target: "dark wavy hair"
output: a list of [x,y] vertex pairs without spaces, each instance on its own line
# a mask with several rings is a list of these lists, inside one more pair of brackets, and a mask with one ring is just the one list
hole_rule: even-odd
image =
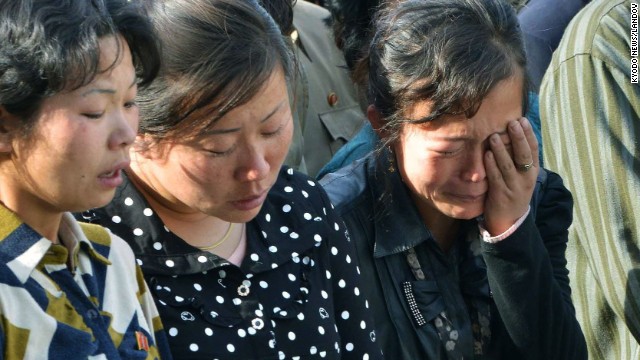
[[[527,109],[526,57],[521,33],[516,15],[511,5],[500,0],[402,0],[381,11],[376,22],[376,31],[367,54],[356,66],[355,77],[361,85],[367,86],[369,103],[374,105],[383,117],[390,142],[396,138],[402,122],[422,123],[434,120],[445,114],[465,114],[468,118],[473,116],[486,96],[497,83],[516,74],[521,74],[525,79],[523,90],[523,114]],[[433,101],[432,112],[424,118],[416,120],[407,120],[403,117],[412,105],[423,100]]]
[[366,53],[373,28],[374,16],[379,7],[384,6],[385,0],[327,0],[324,5],[331,13],[331,19],[327,20],[328,25],[332,26],[335,42],[337,46],[343,53],[348,67],[351,72],[354,69],[358,60]]
[[154,141],[174,139],[196,135],[223,117],[226,113],[250,100],[263,86],[277,66],[282,66],[286,77],[290,78],[293,70],[291,51],[275,22],[255,0],[147,0],[152,21],[161,39],[163,64],[159,75],[149,87],[139,92],[138,101],[141,115],[140,132],[151,136]]
[[[140,7],[126,0],[0,0],[0,103],[9,113],[19,116],[27,131],[32,126],[33,119],[44,99],[62,91],[73,90],[90,83],[99,72],[100,49],[99,40],[105,36],[122,35],[129,47],[141,87],[149,84],[158,72],[160,58],[155,35],[150,23]],[[118,62],[118,55],[112,67]]]
[[293,19],[293,9],[297,0],[259,0],[259,4],[266,10],[280,28],[283,35],[289,37],[294,30]]

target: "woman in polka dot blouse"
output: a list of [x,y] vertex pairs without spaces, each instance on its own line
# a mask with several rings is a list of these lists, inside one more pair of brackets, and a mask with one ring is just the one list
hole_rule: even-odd
[[289,50],[273,20],[253,1],[221,0],[168,0],[155,2],[148,8],[162,40],[164,62],[158,80],[139,94],[141,129],[131,154],[132,163],[113,201],[107,206],[82,215],[111,229],[131,245],[155,298],[175,359],[381,359],[367,302],[359,289],[359,273],[348,234],[321,187],[305,176],[282,166],[292,137],[293,127],[286,79],[293,75]]

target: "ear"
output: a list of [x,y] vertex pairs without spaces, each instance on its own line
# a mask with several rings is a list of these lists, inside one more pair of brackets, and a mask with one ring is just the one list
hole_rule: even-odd
[[372,126],[372,127],[377,134],[382,139],[386,138],[388,132],[383,129],[385,124],[382,115],[373,104],[372,104],[367,107],[367,117]]
[[20,121],[18,117],[10,113],[6,110],[4,106],[0,106],[0,154],[5,153],[10,153],[13,149],[13,141],[18,133],[20,128]]

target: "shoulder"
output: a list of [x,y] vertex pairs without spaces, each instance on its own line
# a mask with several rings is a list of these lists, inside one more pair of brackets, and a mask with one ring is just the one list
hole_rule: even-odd
[[542,168],[541,173],[538,177],[538,182],[532,198],[532,204],[531,209],[538,225],[552,223],[560,223],[567,227],[572,223],[573,215],[573,198],[571,192],[566,188],[560,175],[550,170]]
[[356,161],[350,165],[342,168],[332,173],[325,175],[319,182],[328,194],[329,198],[336,208],[340,209],[344,208],[347,204],[354,204],[356,199],[367,194],[368,184],[368,174],[375,159],[373,154]]
[[275,183],[269,192],[261,211],[262,216],[267,214],[271,217],[282,218],[283,221],[290,221],[299,215],[310,216],[307,214],[323,214],[323,217],[330,209],[331,205],[326,193],[319,183],[305,174],[296,171],[289,167],[283,166]]
[[296,1],[294,8],[294,21],[297,27],[310,28],[314,26],[319,26],[327,27],[323,20],[330,18],[330,12],[322,7],[307,1]]
[[[327,75],[335,82],[342,79],[342,73],[338,71],[338,66],[344,65],[345,61],[342,52],[338,49],[333,40],[333,35],[331,29],[328,25],[327,20],[331,18],[329,11],[319,6],[306,1],[296,1],[293,13],[293,23],[298,34],[300,43],[304,49],[304,53],[310,58],[311,64],[306,62],[306,68],[313,64],[313,68],[317,69],[317,63],[332,66],[325,70],[333,70],[330,72],[322,72]],[[345,76],[343,83],[350,83],[348,76]],[[345,74],[346,70],[342,69]]]
[[323,197],[326,196],[324,191],[318,182],[307,175],[292,169],[291,167],[283,166],[274,185],[268,193],[267,202],[277,201],[283,199],[294,199],[298,202],[309,202],[314,203],[322,200]]
[[556,200],[564,200],[560,202],[568,202],[572,203],[572,196],[570,191],[565,186],[562,177],[558,174],[546,168],[540,168],[540,170],[532,199],[535,205],[542,205],[542,202],[546,199],[550,197],[554,198]]
[[314,246],[319,239],[331,234],[334,225],[337,221],[337,215],[321,185],[306,175],[295,171],[287,167],[283,167],[276,182],[270,191],[259,213],[252,222],[267,243],[271,242],[278,247],[281,253],[286,245],[291,251],[300,253]]
[[91,243],[92,249],[112,262],[129,264],[133,267],[135,260],[133,252],[128,244],[120,237],[112,233],[109,229],[99,225],[87,223],[78,222],[79,225],[87,239]]
[[606,62],[611,66],[626,69],[628,65],[628,57],[630,46],[630,36],[621,36],[617,34],[629,34],[631,5],[630,0],[595,0],[583,8],[572,20],[565,31],[561,42],[554,56],[554,61],[550,66],[555,69],[564,62],[579,56],[587,56],[594,57]]

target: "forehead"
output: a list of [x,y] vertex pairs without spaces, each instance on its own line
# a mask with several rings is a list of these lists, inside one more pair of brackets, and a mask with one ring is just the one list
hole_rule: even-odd
[[[521,76],[513,76],[497,83],[482,101],[476,113],[468,119],[465,114],[449,115],[444,115],[433,121],[420,125],[418,127],[434,134],[438,133],[462,136],[468,136],[481,135],[504,131],[509,121],[522,117],[523,85],[523,80]],[[408,113],[408,119],[419,119],[428,116],[431,112],[433,104],[430,100],[423,100],[413,105]]]
[[[83,94],[88,90],[100,86],[105,86],[114,87],[115,83],[122,84],[128,87],[135,85],[137,80],[136,70],[133,64],[133,59],[126,40],[120,35],[108,35],[99,39],[99,55],[97,67],[92,73],[91,69],[85,68],[69,75],[70,78],[76,78],[76,82],[72,81],[68,83],[66,88],[60,93],[68,93],[72,94],[76,93]],[[82,81],[89,81],[80,86]]]
[[283,107],[289,108],[287,85],[283,69],[278,66],[273,69],[264,83],[248,101],[233,108],[220,117],[219,112],[224,103],[232,100],[233,96],[216,99],[211,103],[194,109],[194,111],[174,125],[169,135],[162,138],[156,138],[152,141],[158,143],[169,142],[185,142],[200,141],[210,139],[211,135],[230,133],[236,133],[242,129],[258,129],[263,120],[276,110],[280,114]]
[[278,65],[271,73],[265,82],[248,101],[232,109],[209,127],[212,129],[226,128],[239,126],[248,121],[256,125],[271,114],[285,102],[288,106],[288,93],[286,80],[282,68]]

